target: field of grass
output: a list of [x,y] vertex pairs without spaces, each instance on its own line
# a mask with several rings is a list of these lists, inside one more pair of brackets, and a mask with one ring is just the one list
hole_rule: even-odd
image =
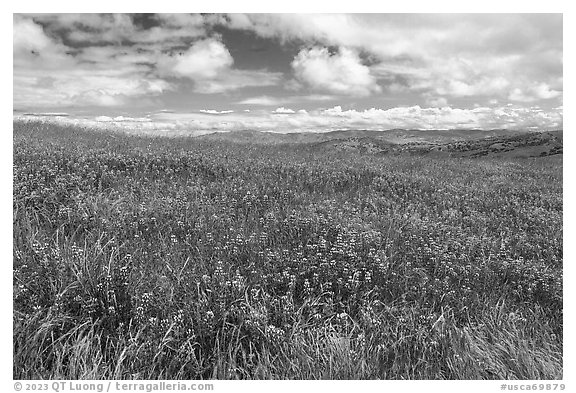
[[120,379],[562,379],[563,298],[562,293],[562,160],[528,159],[439,158],[407,155],[373,156],[355,153],[315,151],[311,145],[256,145],[184,138],[150,138],[126,136],[39,123],[14,123],[13,234],[13,378]]

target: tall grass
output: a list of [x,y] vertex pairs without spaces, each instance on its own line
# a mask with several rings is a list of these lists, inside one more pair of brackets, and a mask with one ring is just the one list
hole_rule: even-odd
[[562,379],[562,167],[557,161],[527,160],[437,159],[423,156],[376,156],[318,151],[311,145],[255,146],[181,138],[140,138],[40,123],[14,123],[14,317],[14,378],[117,379],[327,379]]

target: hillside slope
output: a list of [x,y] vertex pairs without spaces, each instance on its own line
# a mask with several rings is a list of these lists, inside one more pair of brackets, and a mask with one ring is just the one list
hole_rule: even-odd
[[355,137],[344,139],[337,139],[316,144],[316,148],[323,150],[355,151],[370,154],[396,154],[405,153],[457,157],[499,157],[518,158],[541,157],[559,155],[563,154],[563,131],[553,131],[551,132],[515,134],[513,135],[499,135],[476,139],[459,140],[452,142],[421,142],[393,143],[380,138],[370,137]]

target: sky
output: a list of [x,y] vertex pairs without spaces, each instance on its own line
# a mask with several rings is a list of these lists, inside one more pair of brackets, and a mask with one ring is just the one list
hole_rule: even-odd
[[457,128],[550,130],[563,128],[563,19],[561,14],[13,14],[13,109],[15,118],[39,118],[64,123],[156,133],[200,134],[218,131],[256,130],[278,132],[320,132],[345,129],[385,130],[398,128],[441,129]]

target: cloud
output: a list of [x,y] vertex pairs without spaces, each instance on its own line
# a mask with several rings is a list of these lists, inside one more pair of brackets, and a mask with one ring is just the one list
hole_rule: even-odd
[[541,100],[549,100],[558,97],[560,97],[562,93],[559,91],[551,89],[549,85],[545,83],[540,83],[528,87],[524,90],[519,88],[516,88],[510,92],[510,94],[508,98],[512,101],[525,102],[535,102]]
[[139,16],[128,14],[33,14],[34,21],[45,25],[49,33],[56,34],[60,32],[68,41],[85,44],[114,44],[171,42],[174,46],[191,39],[206,35],[206,29],[204,17],[198,14],[158,14],[150,16],[149,23],[153,23],[153,27],[145,28],[135,20]]
[[98,122],[109,122],[122,123],[120,122],[129,123],[142,123],[150,122],[153,120],[147,117],[134,118],[136,117],[118,116],[114,117],[106,116],[98,116],[93,119]]
[[155,13],[154,18],[160,22],[163,27],[178,28],[188,28],[201,26],[205,24],[205,20],[203,15],[199,14],[181,13],[172,14],[168,13],[161,13],[156,15]]
[[275,114],[292,114],[297,113],[293,110],[288,108],[282,107],[280,107],[271,112]]
[[495,108],[479,107],[472,109],[464,109],[447,107],[437,108],[433,107],[423,108],[419,106],[403,107],[397,107],[385,110],[373,108],[364,111],[348,110],[344,111],[340,106],[315,112],[315,117],[324,116],[328,124],[339,125],[344,128],[386,129],[397,128],[438,129],[469,128],[490,129],[499,128],[506,128],[519,129],[534,128],[538,129],[557,128],[562,126],[562,110],[544,111],[538,107],[526,108],[510,106]]
[[209,109],[211,110],[199,110],[199,112],[212,115],[219,115],[233,113],[235,112],[232,110],[225,110],[221,111],[213,110]]
[[278,84],[283,74],[276,72],[269,72],[265,70],[241,70],[232,68],[234,61],[228,49],[222,42],[215,38],[207,38],[194,43],[185,51],[167,57],[163,56],[158,57],[157,69],[162,76],[188,79],[194,81],[194,91],[198,93],[209,94],[221,93],[250,86],[270,86]]
[[265,96],[261,96],[249,97],[242,100],[236,102],[236,104],[243,105],[272,106],[276,106],[291,103],[305,102],[309,102],[328,101],[337,99],[332,95],[310,94],[312,95],[290,96],[277,97]]
[[16,14],[13,18],[13,50],[15,57],[24,53],[27,54],[33,51],[39,51],[53,46],[54,44],[44,33],[43,28],[39,25],[35,24],[32,20],[23,18]]
[[510,83],[506,79],[501,77],[493,78],[482,77],[484,78],[479,78],[470,83],[465,81],[455,79],[445,80],[443,85],[438,86],[435,90],[439,94],[447,95],[455,97],[466,97],[482,95],[493,95],[506,90]]
[[272,86],[280,84],[282,78],[282,74],[278,72],[270,72],[266,70],[250,70],[228,69],[211,79],[199,79],[195,80],[195,85],[194,90],[199,93],[208,94],[222,93],[247,87],[255,87]]
[[330,53],[327,48],[317,47],[301,50],[292,62],[292,66],[295,76],[298,80],[314,89],[331,93],[358,96],[366,96],[381,90],[377,84],[375,78],[371,75],[369,67],[363,65],[358,55],[355,51],[345,48],[340,48],[337,53]]
[[[26,112],[50,112],[82,107],[93,111],[95,107],[168,107],[179,100],[202,101],[199,107],[217,104],[208,97],[194,97],[195,93],[229,95],[220,97],[230,104],[269,106],[268,114],[273,108],[303,105],[309,110],[312,102],[327,102],[326,106],[337,104],[343,96],[353,97],[356,106],[385,101],[387,106],[405,104],[435,107],[468,107],[473,103],[495,106],[513,103],[553,108],[562,104],[563,80],[563,57],[562,14],[257,14],[211,15],[189,14],[15,14],[13,26],[13,104]],[[298,48],[290,64],[274,65],[277,69],[258,68],[257,58],[248,69],[236,68],[248,61],[244,58],[233,61],[241,47],[222,26],[256,33],[259,37],[286,45],[282,50],[286,53]],[[295,125],[299,116],[287,116]]]
[[383,59],[401,58],[407,56],[414,58],[441,57],[443,53],[449,57],[479,52],[486,54],[520,54],[544,48],[562,48],[562,14],[556,14],[368,14],[317,14],[230,14],[223,18],[218,18],[212,22],[224,24],[230,28],[254,31],[258,36],[277,38],[283,41],[302,40],[308,43],[319,42],[332,46],[341,46],[361,49],[373,53]]
[[433,107],[446,107],[448,104],[448,102],[446,98],[442,97],[437,97],[439,98],[429,98],[426,100],[427,104]]
[[535,97],[529,95],[524,93],[521,88],[515,88],[515,89],[511,91],[508,98],[512,101],[525,102],[531,102],[535,101]]
[[299,99],[307,101],[328,101],[336,99],[336,97],[332,95],[320,94],[312,94],[310,95],[309,95],[294,97],[295,99]]
[[29,113],[25,113],[21,114],[24,116],[41,117],[66,117],[70,116],[70,114],[63,112],[41,112],[33,113],[27,112]]
[[194,80],[199,79],[212,79],[219,75],[222,71],[226,70],[233,65],[233,59],[225,45],[216,39],[211,38],[195,42],[185,51],[169,57],[161,57],[158,66],[160,73],[164,75],[189,78]]
[[532,88],[532,91],[535,96],[540,99],[550,99],[555,98],[561,96],[562,93],[559,91],[551,89],[549,85],[545,83],[540,83],[538,84]]
[[[446,107],[439,108],[414,106],[385,109],[373,108],[364,110],[344,109],[340,106],[325,109],[290,111],[280,107],[281,116],[273,111],[260,111],[222,113],[217,116],[208,116],[204,113],[152,113],[143,118],[113,117],[102,116],[95,118],[61,117],[41,117],[39,118],[61,123],[117,129],[138,133],[168,135],[196,135],[219,131],[254,130],[287,133],[292,132],[322,132],[346,129],[381,130],[400,128],[411,129],[493,129],[497,128],[533,130],[557,129],[563,126],[563,108],[559,107],[551,110],[544,110],[537,106],[528,108],[511,105],[491,108],[485,107],[465,109]],[[27,116],[15,116],[15,120],[31,118]]]
[[[400,93],[442,95],[451,98],[481,96],[487,100],[495,98],[505,102],[509,97],[522,98],[515,89],[524,92],[532,88],[533,83],[550,85],[551,93],[531,93],[527,97],[544,100],[562,98],[553,92],[562,90],[558,84],[563,72],[563,57],[562,14],[234,14],[218,19],[218,23],[224,24],[230,28],[252,31],[262,37],[277,39],[281,42],[303,42],[310,45],[351,49],[370,60],[364,64],[386,93]],[[322,82],[320,87],[335,86],[329,81]],[[366,95],[367,91],[359,90]]]
[[[190,43],[180,42],[186,49],[174,49],[170,40],[161,43],[133,44],[122,44],[124,36],[137,37],[139,41],[146,41],[142,38],[145,32],[134,24],[134,17],[129,15],[62,14],[33,16],[27,15],[15,15],[13,41],[14,69],[14,105],[25,108],[108,107],[158,105],[156,98],[167,92],[191,88],[184,81],[191,81],[193,92],[208,94],[222,93],[251,86],[271,86],[281,83],[282,74],[265,70],[241,70],[233,68],[233,59],[228,49],[217,37],[195,38]],[[168,36],[178,26],[188,29],[201,16],[195,15],[162,15],[156,17]],[[88,34],[99,44],[94,46],[91,39],[85,46],[68,46],[63,43],[73,31]],[[101,42],[95,39],[100,31],[104,34]],[[115,40],[119,43],[112,45],[106,42]],[[68,33],[55,34],[62,29]],[[148,29],[146,34],[152,34]]]
[[14,14],[13,21],[13,49],[14,69],[26,68],[28,69],[41,66],[50,69],[60,66],[67,67],[75,62],[66,54],[66,47],[59,42],[52,39],[46,35],[42,27],[31,20]]
[[29,18],[14,15],[14,39],[13,43],[14,67],[14,91],[13,102],[15,106],[28,107],[54,108],[86,106],[116,106],[123,105],[136,98],[141,102],[145,101],[142,97],[151,98],[173,88],[169,83],[151,74],[149,66],[125,60],[124,58],[137,55],[137,49],[129,47],[90,47],[74,51],[55,38],[49,37],[42,27]]
[[255,97],[249,97],[235,103],[242,105],[249,105],[268,106],[272,106],[277,105],[283,102],[284,101],[282,99],[268,96],[257,96]]

